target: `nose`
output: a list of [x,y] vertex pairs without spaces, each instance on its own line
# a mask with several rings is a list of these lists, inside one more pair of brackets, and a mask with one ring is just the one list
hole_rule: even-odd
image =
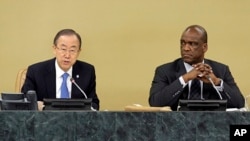
[[68,51],[67,50],[64,54],[65,57],[68,58],[70,57],[70,52]]

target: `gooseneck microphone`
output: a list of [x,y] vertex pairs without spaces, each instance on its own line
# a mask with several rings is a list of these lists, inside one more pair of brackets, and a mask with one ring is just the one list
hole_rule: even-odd
[[[89,99],[88,98],[86,94],[79,86],[71,76],[70,80],[80,91],[83,95],[84,95],[85,99]],[[96,111],[98,110],[94,109],[91,105],[91,109],[92,111]]]
[[220,92],[219,91],[216,87],[210,76],[206,75],[208,76],[206,76],[208,80],[209,80],[213,87],[216,91],[221,100],[223,99]]
[[84,96],[86,100],[88,98],[86,94],[79,86],[71,76],[70,80],[81,92]]

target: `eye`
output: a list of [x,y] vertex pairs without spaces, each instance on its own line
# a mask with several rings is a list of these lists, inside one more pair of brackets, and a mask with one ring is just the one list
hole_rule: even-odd
[[72,49],[71,51],[70,49],[70,52],[75,53],[78,51]]
[[186,42],[184,41],[180,41],[180,45],[182,45],[182,46],[186,44]]
[[200,44],[197,42],[190,42],[190,45],[193,46],[198,46]]

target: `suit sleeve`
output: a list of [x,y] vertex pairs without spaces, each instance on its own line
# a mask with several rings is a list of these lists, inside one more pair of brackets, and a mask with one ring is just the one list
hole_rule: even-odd
[[178,103],[179,98],[181,94],[184,89],[178,78],[175,77],[175,74],[170,74],[172,73],[167,74],[167,73],[163,68],[159,67],[157,68],[156,68],[154,77],[152,83],[150,91],[149,102],[150,106],[154,106],[158,107],[165,106],[171,106],[173,110],[173,106],[176,107],[176,103]]
[[99,110],[99,101],[98,97],[96,93],[96,79],[95,70],[93,66],[91,73],[91,79],[89,85],[88,90],[87,94],[88,92],[88,97],[92,98],[92,107],[98,110]]
[[232,75],[230,71],[228,66],[225,67],[225,72],[223,78],[222,78],[224,83],[223,84],[224,89],[223,91],[223,95],[222,95],[224,99],[227,99],[228,101],[227,107],[230,108],[240,108],[244,107],[245,103],[244,97],[243,96]]
[[27,91],[32,90],[36,90],[35,86],[34,83],[35,85],[34,75],[33,71],[31,67],[28,67],[25,80],[21,90],[22,93],[27,93]]

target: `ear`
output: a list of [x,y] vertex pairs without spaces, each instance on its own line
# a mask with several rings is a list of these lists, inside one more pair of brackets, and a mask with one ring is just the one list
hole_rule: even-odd
[[206,43],[204,43],[202,49],[203,47],[203,52],[205,53],[208,49],[208,44]]
[[53,54],[56,55],[56,49],[55,45],[52,46]]

